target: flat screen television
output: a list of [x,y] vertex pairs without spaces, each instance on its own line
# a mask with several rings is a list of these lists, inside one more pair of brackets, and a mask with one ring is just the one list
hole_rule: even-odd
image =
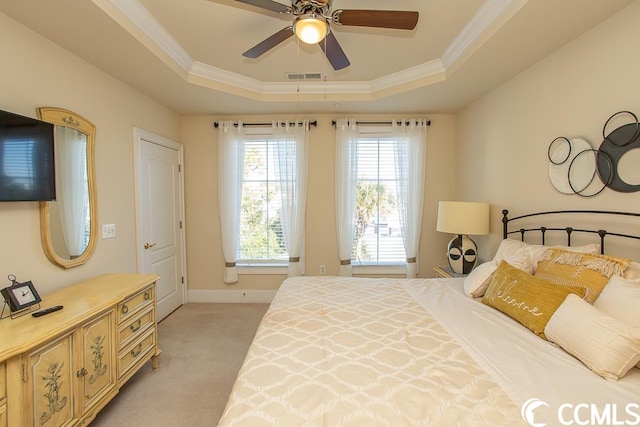
[[43,121],[0,110],[0,201],[50,201],[56,199],[55,176],[54,139],[54,125]]

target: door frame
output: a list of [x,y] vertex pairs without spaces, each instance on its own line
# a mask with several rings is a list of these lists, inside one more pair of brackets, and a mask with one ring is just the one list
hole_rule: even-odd
[[140,152],[142,140],[178,151],[180,168],[179,179],[179,186],[181,194],[179,202],[180,215],[182,219],[182,226],[179,232],[179,237],[182,247],[181,259],[182,265],[182,276],[184,279],[181,295],[183,304],[187,302],[187,292],[188,286],[186,256],[186,241],[185,234],[186,226],[185,222],[184,161],[184,148],[182,144],[165,137],[158,135],[140,128],[134,127],[135,188],[136,234],[136,243],[137,273],[143,272],[143,262],[144,250],[142,242],[144,241],[141,213],[140,205],[142,198],[140,184],[142,182],[141,173],[142,173]]

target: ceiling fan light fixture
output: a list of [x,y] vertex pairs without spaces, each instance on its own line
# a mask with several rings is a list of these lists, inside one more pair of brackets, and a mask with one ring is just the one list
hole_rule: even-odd
[[329,30],[329,26],[325,18],[314,13],[303,15],[296,18],[293,27],[294,32],[301,41],[307,44],[317,44],[325,38]]

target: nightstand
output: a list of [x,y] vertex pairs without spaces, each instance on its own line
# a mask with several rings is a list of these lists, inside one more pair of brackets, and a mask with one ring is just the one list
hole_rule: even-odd
[[435,276],[437,278],[460,278],[465,277],[468,275],[466,274],[460,274],[453,272],[453,271],[450,266],[436,266],[435,268],[434,266]]

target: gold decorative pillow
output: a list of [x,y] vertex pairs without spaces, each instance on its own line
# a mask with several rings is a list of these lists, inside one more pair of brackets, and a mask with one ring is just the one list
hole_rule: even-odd
[[582,287],[586,289],[585,301],[593,303],[613,275],[621,276],[630,263],[630,259],[594,254],[588,254],[553,248],[546,250],[539,262],[534,275],[540,278],[559,285],[566,286]]
[[569,294],[574,293],[580,297],[584,297],[586,290],[582,288],[569,286],[559,286],[533,276],[502,261],[494,273],[490,284],[481,302],[495,308],[509,316],[531,330],[541,338],[546,339],[544,332],[545,327],[551,317]]

